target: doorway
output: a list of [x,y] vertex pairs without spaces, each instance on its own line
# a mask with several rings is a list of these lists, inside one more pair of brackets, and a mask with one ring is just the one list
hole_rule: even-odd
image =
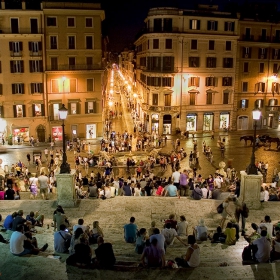
[[37,128],[37,136],[39,140],[39,142],[45,142],[45,127],[41,125],[40,124]]

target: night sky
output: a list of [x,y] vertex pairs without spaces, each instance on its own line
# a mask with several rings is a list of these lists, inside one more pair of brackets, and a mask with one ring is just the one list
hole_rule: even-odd
[[278,7],[280,7],[280,0],[265,0],[261,1],[247,0],[236,0],[232,1],[226,0],[158,0],[114,0],[116,1],[108,0],[95,1],[100,2],[105,12],[105,16],[104,29],[103,33],[109,37],[109,47],[112,52],[120,52],[126,47],[131,47],[132,49],[136,34],[144,27],[144,20],[146,17],[149,9],[155,7],[175,7],[184,9],[193,8],[198,4],[218,4],[221,9],[226,9],[227,5],[240,5],[247,2],[251,3],[254,2],[277,3]]

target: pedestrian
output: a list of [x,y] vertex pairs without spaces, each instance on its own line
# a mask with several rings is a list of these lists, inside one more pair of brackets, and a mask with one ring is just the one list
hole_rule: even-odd
[[29,166],[30,166],[30,162],[31,158],[30,154],[28,153],[26,157],[27,157],[28,165]]
[[214,140],[214,130],[212,130],[211,135],[211,140]]

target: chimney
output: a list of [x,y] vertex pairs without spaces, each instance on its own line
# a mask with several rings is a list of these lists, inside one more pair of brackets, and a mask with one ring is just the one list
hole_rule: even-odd
[[22,0],[22,10],[26,10],[26,4],[25,0]]
[[4,10],[5,8],[5,0],[2,0],[1,3],[1,9]]

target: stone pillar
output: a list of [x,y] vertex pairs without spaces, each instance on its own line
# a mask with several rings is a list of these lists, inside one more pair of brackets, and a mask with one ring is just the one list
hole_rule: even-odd
[[241,182],[240,197],[241,201],[245,202],[249,209],[260,209],[261,207],[260,196],[260,192],[263,176],[259,171],[257,175],[249,175],[244,171],[240,171],[241,177]]
[[26,4],[25,0],[22,0],[22,10],[25,10],[26,8]]
[[2,0],[1,3],[1,9],[5,9],[5,0]]
[[70,174],[58,174],[56,175],[57,187],[57,204],[62,206],[63,207],[74,207],[76,203],[77,197],[76,199],[75,186],[75,171],[76,170],[72,169]]

